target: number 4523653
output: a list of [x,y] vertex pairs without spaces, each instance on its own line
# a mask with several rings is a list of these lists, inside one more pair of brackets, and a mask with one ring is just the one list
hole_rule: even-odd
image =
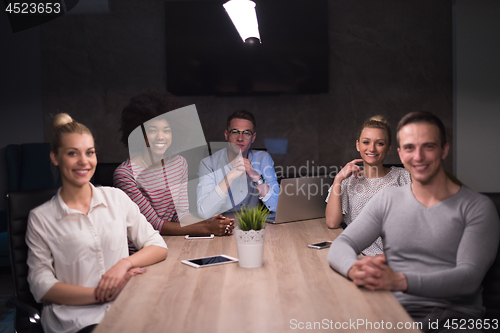
[[454,330],[461,329],[487,329],[485,330],[492,329],[497,330],[499,326],[497,318],[490,321],[490,319],[451,319],[447,319],[444,325],[445,328]]
[[61,13],[61,3],[30,3],[24,2],[22,3],[9,3],[6,8],[6,12],[13,14],[57,14]]

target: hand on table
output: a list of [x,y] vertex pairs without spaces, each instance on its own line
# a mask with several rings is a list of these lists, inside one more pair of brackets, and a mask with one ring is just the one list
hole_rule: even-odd
[[114,301],[118,296],[123,289],[131,278],[136,275],[138,274],[142,274],[146,272],[146,268],[139,267],[135,267],[127,271],[127,272],[124,278],[119,285],[114,295],[107,301]]
[[132,276],[144,273],[146,270],[143,268],[131,268],[132,264],[130,260],[126,260],[122,259],[112,267],[102,276],[96,289],[95,290],[95,297],[98,302],[102,303],[114,300],[125,286]]
[[380,290],[403,291],[407,290],[407,284],[406,275],[394,272],[386,263],[386,258],[384,254],[374,257],[368,256],[354,263],[350,270],[348,272],[348,276],[356,285],[364,287],[370,290]]
[[210,234],[211,233],[218,236],[230,235],[232,232],[234,228],[234,219],[227,218],[222,215],[218,214],[220,215],[216,215],[207,221],[209,225]]

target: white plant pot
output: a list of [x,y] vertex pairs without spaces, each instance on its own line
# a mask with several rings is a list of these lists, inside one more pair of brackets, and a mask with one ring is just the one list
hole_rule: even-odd
[[235,229],[235,233],[237,245],[238,257],[239,261],[238,262],[240,267],[251,268],[258,267],[262,266],[263,260],[264,241],[265,229],[263,229],[256,231],[255,230],[243,231],[237,227]]

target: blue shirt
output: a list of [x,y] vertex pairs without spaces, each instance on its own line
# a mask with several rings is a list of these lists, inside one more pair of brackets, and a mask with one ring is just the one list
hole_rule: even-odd
[[216,189],[217,185],[222,181],[227,173],[233,169],[228,160],[227,147],[218,151],[211,156],[204,158],[200,163],[198,175],[200,178],[197,190],[197,203],[199,215],[203,218],[209,218],[219,213],[230,211],[239,210],[243,206],[255,206],[259,201],[263,202],[270,211],[276,211],[279,189],[278,183],[274,167],[274,163],[270,155],[264,151],[249,150],[248,157],[255,171],[262,176],[270,188],[265,197],[260,197],[256,188],[248,177],[248,176],[234,180],[231,185],[228,195],[222,195]]

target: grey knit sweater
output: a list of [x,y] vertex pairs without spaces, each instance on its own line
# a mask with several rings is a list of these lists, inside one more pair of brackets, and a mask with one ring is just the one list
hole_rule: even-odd
[[409,184],[401,187],[392,187],[384,189],[371,199],[357,218],[333,243],[328,254],[328,261],[333,268],[345,276],[350,268],[357,259],[357,254],[374,241],[378,236],[382,237],[388,265],[396,272],[406,274],[409,289],[405,292],[393,292],[397,299],[404,307],[435,306],[449,308],[479,316],[483,313],[481,290],[481,282],[496,256],[500,231],[500,221],[493,203],[485,196],[463,187],[453,196],[430,207],[423,206],[414,196]]

